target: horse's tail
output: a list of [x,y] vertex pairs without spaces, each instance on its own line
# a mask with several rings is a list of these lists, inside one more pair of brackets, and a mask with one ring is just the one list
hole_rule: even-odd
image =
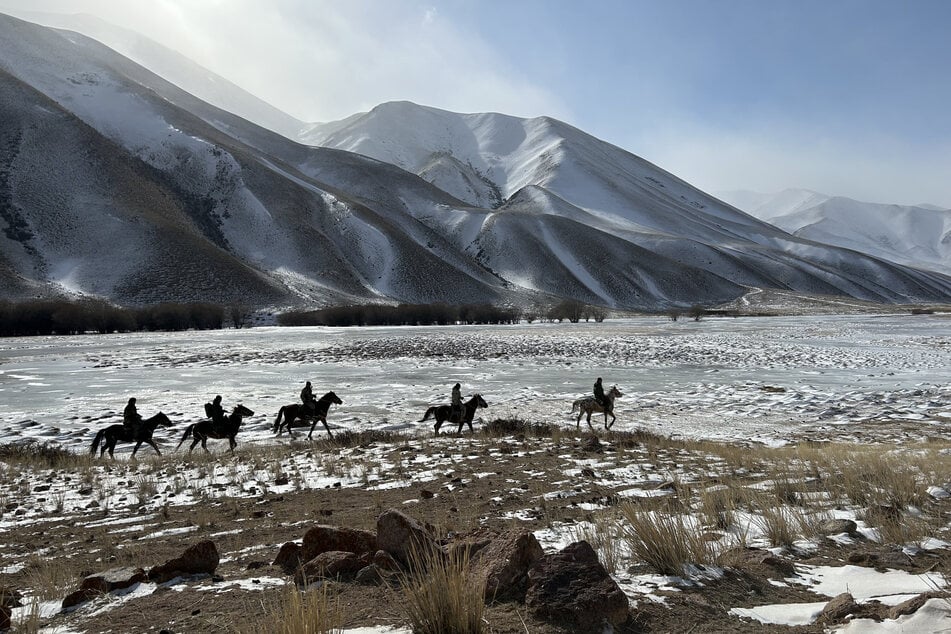
[[579,410],[579,407],[580,409],[582,403],[582,399],[578,399],[573,402],[572,409],[570,413],[572,414]]
[[100,429],[97,433],[92,443],[90,450],[90,455],[95,455],[100,443],[103,439],[105,434],[105,429]]
[[432,414],[434,417],[437,406],[432,406],[427,409],[423,418],[419,421],[417,422],[425,422]]
[[190,424],[186,429],[179,443],[176,447],[176,451],[193,432],[193,428],[195,427],[195,424]]
[[280,423],[283,416],[284,416],[285,406],[282,406],[279,411],[275,420],[273,427],[273,432],[276,433],[280,430]]

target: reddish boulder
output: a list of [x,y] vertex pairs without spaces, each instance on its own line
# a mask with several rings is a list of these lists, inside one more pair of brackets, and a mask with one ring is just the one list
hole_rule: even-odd
[[377,551],[377,536],[369,531],[347,528],[319,525],[308,530],[304,535],[301,553],[301,560],[306,562],[324,552],[336,551],[351,552],[358,555]]
[[431,556],[441,556],[442,552],[433,535],[423,524],[395,509],[386,510],[378,519],[377,526],[377,548],[385,551],[402,564],[409,564],[414,556],[425,558]]
[[288,542],[282,545],[272,564],[280,567],[284,573],[290,575],[295,573],[302,562],[301,553],[302,547],[294,542]]
[[203,574],[213,574],[219,564],[219,554],[213,541],[207,540],[194,545],[185,550],[180,557],[170,560],[163,564],[153,567],[148,573],[149,580],[158,583],[163,583],[180,576],[187,576]]
[[353,552],[329,551],[320,554],[302,565],[295,574],[295,583],[300,586],[304,586],[318,579],[325,578],[342,579],[346,580],[354,577],[364,566]]
[[571,544],[558,553],[543,556],[530,568],[525,604],[535,618],[560,625],[574,632],[603,632],[606,624],[616,626],[627,621],[629,614],[629,603],[627,598],[599,561],[596,552],[585,540]]
[[502,534],[478,552],[473,563],[473,573],[485,577],[485,598],[486,602],[510,600],[524,600],[527,588],[529,570],[545,553],[532,532],[511,532]]
[[377,550],[372,557],[372,564],[373,564],[383,571],[398,571],[400,568],[399,563],[387,552],[383,550]]
[[795,574],[794,564],[790,561],[774,555],[769,551],[763,549],[750,547],[738,547],[724,551],[718,556],[717,561],[721,566],[739,569],[768,577],[779,576],[785,578]]
[[148,581],[148,577],[142,568],[116,568],[87,576],[81,583],[79,589],[66,596],[63,601],[62,608],[67,609],[104,594],[117,590],[124,589],[136,584]]
[[844,621],[846,617],[855,613],[860,608],[850,593],[846,592],[835,597],[827,603],[817,618],[815,623],[818,625],[835,625]]

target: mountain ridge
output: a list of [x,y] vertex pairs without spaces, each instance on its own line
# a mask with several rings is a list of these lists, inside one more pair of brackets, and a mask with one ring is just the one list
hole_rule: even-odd
[[780,228],[796,236],[855,250],[901,264],[910,265],[949,274],[951,270],[951,211],[932,205],[901,205],[863,202],[842,196],[832,196],[804,190],[789,189],[774,195],[760,194],[754,197],[747,192],[720,192],[720,196],[737,204],[749,204],[749,212],[771,222]]
[[0,242],[0,291],[14,297],[71,292],[99,296],[121,303],[204,300],[264,306],[322,306],[359,302],[536,303],[571,299],[618,308],[645,310],[729,301],[758,286],[808,293],[844,294],[873,302],[942,301],[951,296],[951,278],[902,266],[788,234],[705,193],[644,160],[553,118],[525,119],[490,113],[464,115],[404,102],[389,103],[324,127],[326,147],[298,143],[203,101],[94,40],[0,15],[0,76],[6,87],[0,100],[0,203],[6,223]]

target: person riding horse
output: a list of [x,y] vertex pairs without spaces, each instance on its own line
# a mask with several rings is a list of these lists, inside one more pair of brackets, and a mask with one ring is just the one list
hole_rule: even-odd
[[142,417],[138,414],[136,404],[136,397],[130,397],[123,411],[123,425],[128,431],[133,433],[136,432],[142,421]]
[[307,381],[300,393],[300,398],[303,403],[305,411],[312,412],[316,411],[316,400],[313,395],[311,382]]
[[224,409],[221,404],[222,399],[221,395],[216,395],[212,402],[205,404],[205,413],[211,420],[215,429],[221,428],[225,421],[225,414]]
[[449,419],[453,422],[458,422],[462,420],[463,412],[463,406],[461,394],[461,385],[457,382],[452,389],[451,396],[450,415]]
[[599,406],[605,407],[606,402],[605,394],[602,383],[602,378],[598,377],[595,382],[593,388],[594,397]]

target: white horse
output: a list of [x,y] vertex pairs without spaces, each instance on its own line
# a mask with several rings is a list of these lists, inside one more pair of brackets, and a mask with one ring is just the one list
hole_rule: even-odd
[[[615,399],[623,395],[615,384],[605,395],[605,406],[600,405],[593,396],[583,398],[573,401],[572,414],[577,410],[579,411],[576,423],[576,427],[580,427],[580,420],[583,415],[587,414],[586,420],[590,428],[594,429],[591,423],[591,413],[604,413],[605,429],[609,430],[615,421],[615,417],[613,413]],[[611,415],[611,422],[608,424],[608,416]]]

